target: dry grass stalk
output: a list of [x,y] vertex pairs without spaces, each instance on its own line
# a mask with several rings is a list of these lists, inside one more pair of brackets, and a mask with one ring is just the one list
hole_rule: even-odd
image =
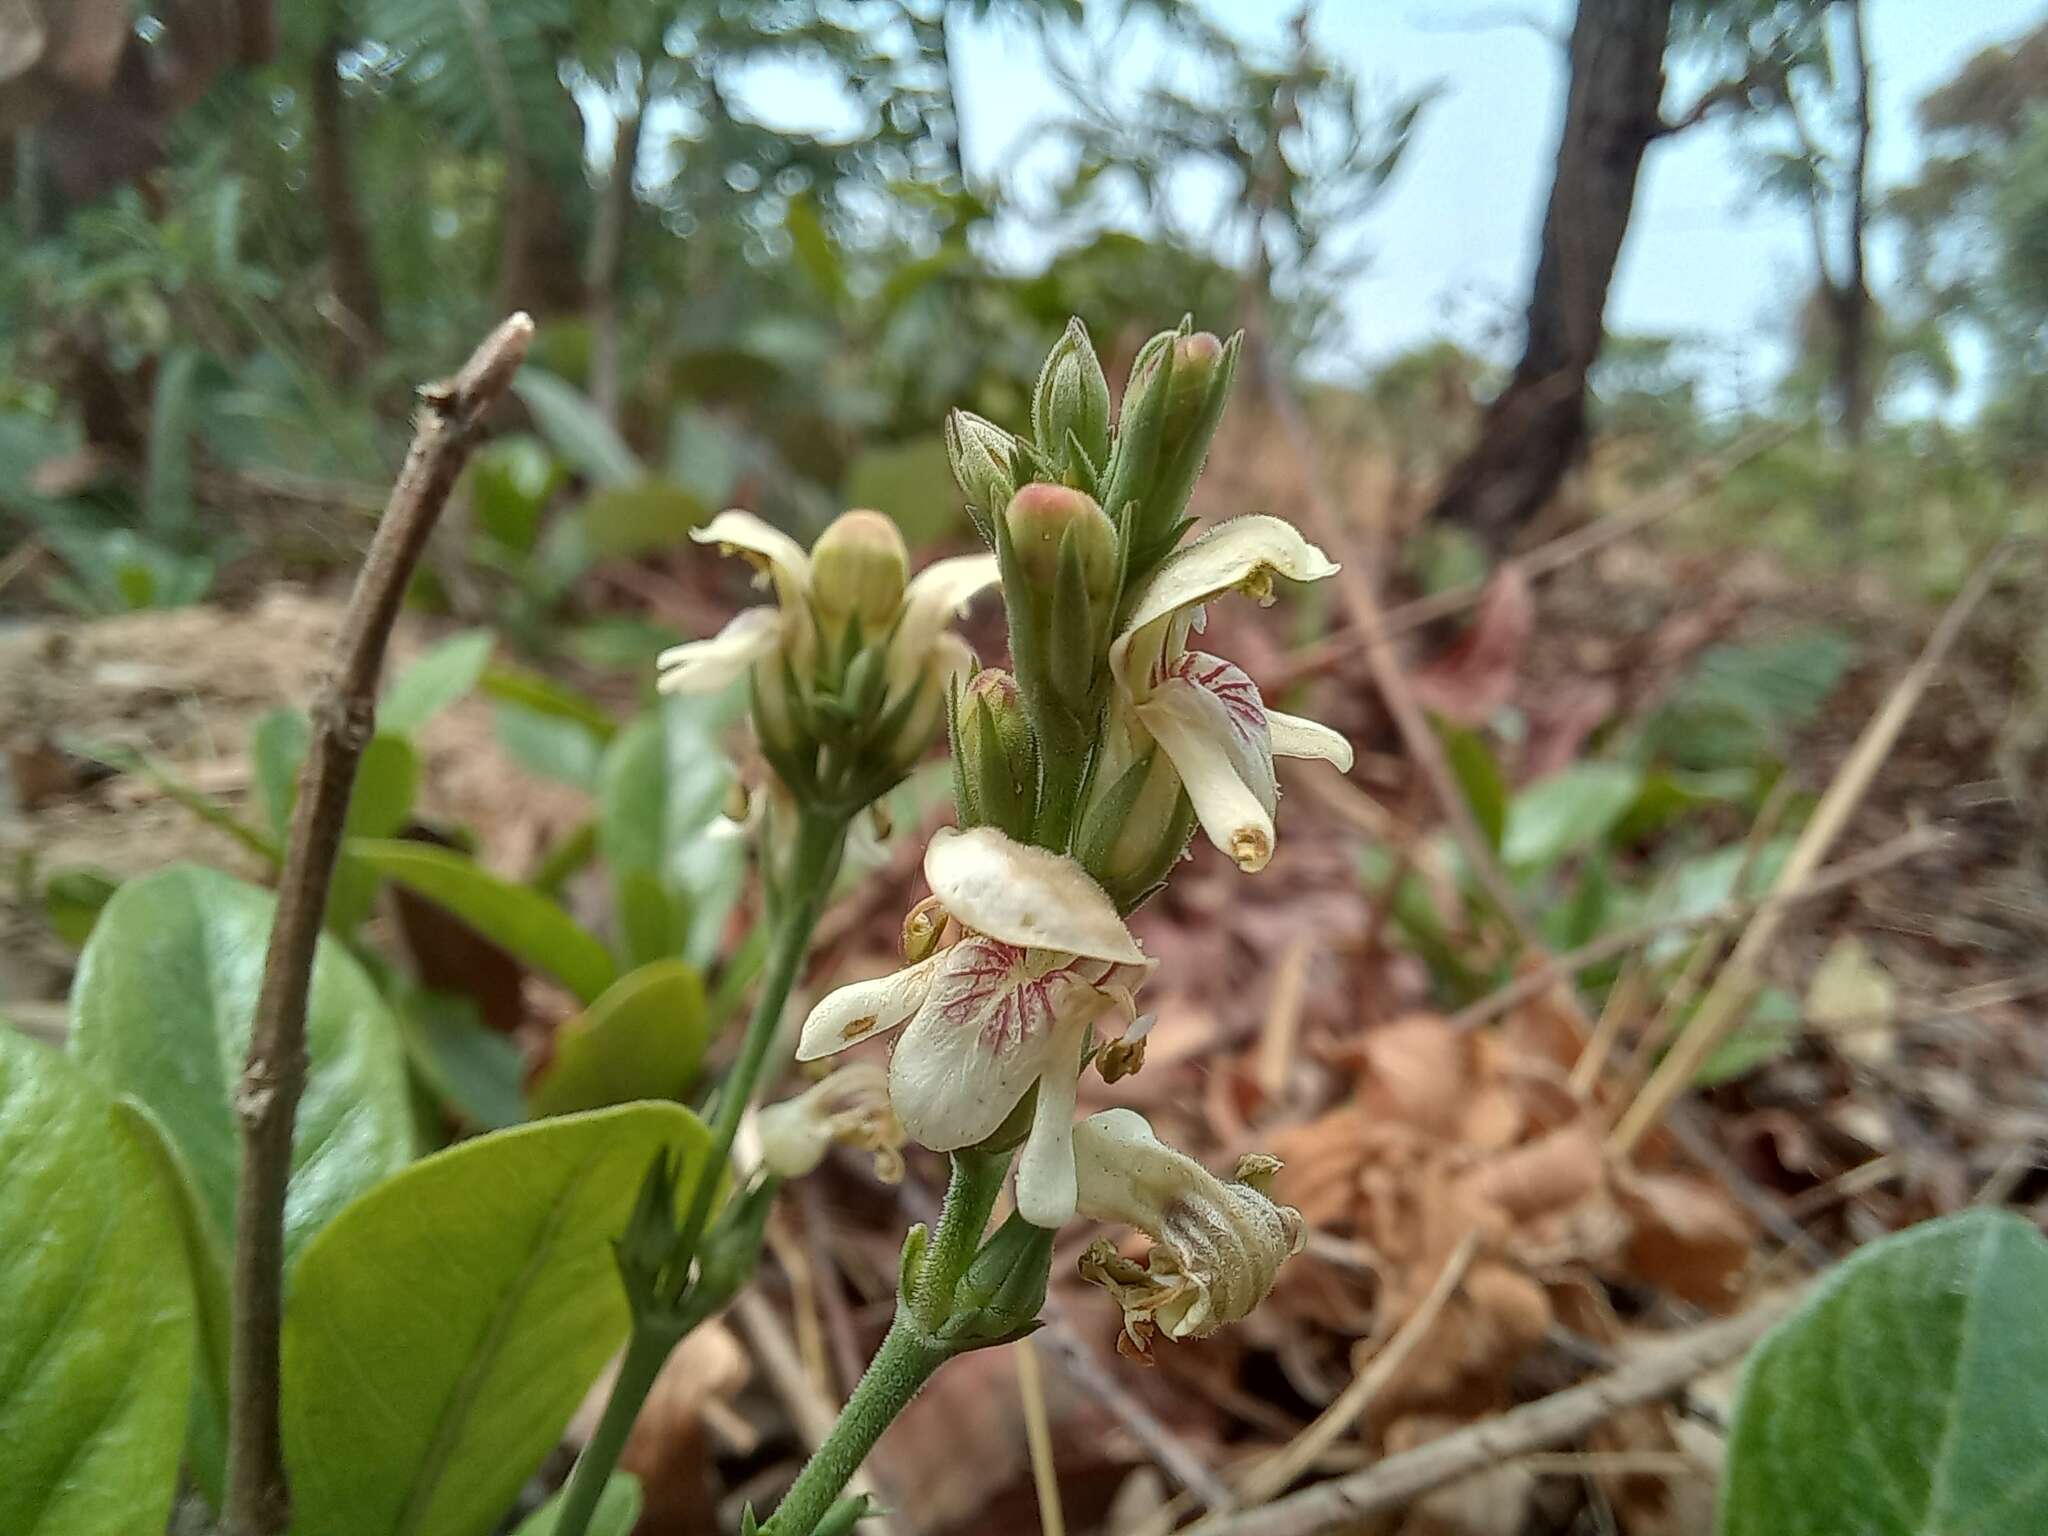
[[[2000,567],[2007,546],[2001,545],[1983,560],[1941,618],[1922,651],[1877,710],[1821,798],[1773,886],[1772,897],[1807,884],[1837,840],[1896,741],[1897,737]],[[1626,1159],[1693,1081],[1705,1061],[1738,1022],[1759,981],[1762,960],[1776,936],[1788,903],[1768,900],[1758,908],[1686,1028],[1619,1121],[1609,1140],[1610,1154]]]
[[1016,1345],[1015,1360],[1042,1536],[1065,1536],[1065,1525],[1042,1372],[1032,1342],[1027,1338]]

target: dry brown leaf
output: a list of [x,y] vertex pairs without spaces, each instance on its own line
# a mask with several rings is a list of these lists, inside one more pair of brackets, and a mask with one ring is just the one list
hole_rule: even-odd
[[1621,1169],[1615,1176],[1616,1195],[1632,1221],[1633,1233],[1623,1260],[1631,1278],[1660,1287],[1696,1305],[1719,1310],[1731,1306],[1739,1296],[1756,1238],[1755,1226],[1740,1206],[1721,1189],[1698,1177],[1671,1173],[1636,1173]]

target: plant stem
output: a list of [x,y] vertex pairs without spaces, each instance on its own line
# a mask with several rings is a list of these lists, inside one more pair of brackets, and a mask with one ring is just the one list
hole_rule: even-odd
[[907,1294],[900,1296],[892,1327],[835,1424],[766,1525],[762,1536],[808,1536],[840,1496],[877,1440],[938,1367],[957,1350],[939,1341],[959,1284],[979,1248],[1010,1160],[1009,1154],[966,1149],[953,1154],[949,1187],[935,1230],[914,1275],[907,1277]]
[[376,692],[387,645],[413,571],[492,405],[502,396],[525,356],[534,325],[523,312],[505,320],[452,378],[423,388],[415,436],[344,613],[332,676],[311,709],[314,731],[301,776],[245,1064],[233,1101],[240,1124],[241,1174],[235,1208],[225,1524],[232,1536],[280,1536],[290,1523],[290,1499],[282,1453],[280,1391],[284,1215],[296,1114],[308,1067],[305,1020],[312,970],[357,769],[374,731]]
[[763,1536],[810,1536],[841,1494],[884,1431],[898,1417],[950,1352],[929,1339],[902,1306],[883,1342],[842,1411],[829,1437],[810,1459],[763,1529]]
[[936,1335],[948,1315],[958,1286],[981,1243],[1009,1161],[1009,1153],[989,1153],[970,1148],[953,1153],[949,1185],[937,1224],[912,1285],[909,1304],[920,1327],[929,1335]]
[[637,1320],[600,1422],[577,1462],[565,1491],[554,1529],[558,1536],[585,1531],[606,1485],[621,1456],[640,1409],[678,1338],[673,1331]]
[[[774,926],[756,1008],[732,1069],[720,1088],[710,1150],[695,1184],[674,1252],[673,1270],[686,1277],[728,1166],[732,1144],[758,1081],[839,865],[851,813],[806,809],[800,813],[796,842],[784,883],[785,905],[772,916]],[[615,1469],[628,1433],[668,1354],[681,1337],[669,1319],[637,1316],[622,1365],[598,1429],[572,1470],[553,1536],[583,1536],[602,1489]]]

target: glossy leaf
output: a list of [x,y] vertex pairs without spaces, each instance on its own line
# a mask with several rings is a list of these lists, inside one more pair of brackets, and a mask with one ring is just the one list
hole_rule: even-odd
[[192,1403],[186,1459],[195,1479],[218,1508],[224,1489],[231,1317],[228,1248],[207,1219],[191,1170],[167,1129],[146,1104],[130,1095],[114,1101],[113,1114],[151,1163],[180,1238],[192,1285],[196,1329]]
[[524,770],[584,790],[593,788],[605,744],[581,722],[503,702],[493,709],[494,732],[500,745]]
[[495,699],[530,710],[581,724],[601,741],[609,742],[616,733],[617,725],[603,707],[577,691],[538,674],[507,667],[493,667],[486,671],[482,680],[482,690]]
[[357,1201],[307,1251],[297,1271],[284,1331],[284,1435],[296,1507],[295,1536],[483,1536],[496,1527],[627,1330],[627,1308],[611,1255],[656,1150],[682,1148],[688,1161],[685,1192],[707,1153],[708,1134],[678,1105],[636,1104],[480,1136],[418,1162]]
[[577,514],[583,523],[588,551],[598,559],[618,559],[686,547],[689,533],[707,520],[711,510],[687,489],[665,480],[650,479],[598,489],[578,509]]
[[[639,1518],[643,1502],[639,1481],[631,1473],[615,1472],[607,1482],[590,1517],[585,1536],[629,1536]],[[554,1536],[566,1492],[558,1492],[515,1529],[513,1536]]]
[[174,1493],[190,1398],[194,1343],[193,1303],[168,1190],[160,1187],[148,1157],[116,1120],[104,1094],[62,1056],[0,1027],[0,1384],[0,1530],[11,1536],[122,1536],[163,1529]]
[[619,980],[587,1010],[557,1031],[554,1058],[527,1095],[535,1116],[562,1114],[645,1098],[679,1098],[696,1076],[709,1032],[704,989],[697,970],[678,960],[665,960],[646,965]]
[[304,711],[279,707],[260,718],[252,730],[249,749],[254,774],[269,828],[280,841],[284,838],[296,796],[297,781],[310,740],[310,723]]
[[1544,868],[1583,849],[1605,836],[1635,801],[1643,784],[1640,770],[1621,764],[1592,762],[1571,766],[1534,783],[1517,794],[1508,809],[1501,847],[1504,861],[1517,868]]
[[519,1048],[511,1039],[486,1027],[473,1000],[406,986],[395,1001],[395,1012],[414,1068],[441,1100],[474,1125],[488,1130],[519,1124],[527,1117],[520,1084],[524,1066]]
[[585,396],[562,378],[529,365],[514,378],[513,390],[527,406],[541,435],[561,458],[600,486],[624,485],[641,479],[644,471],[637,457]]
[[1979,1208],[1881,1239],[1840,1265],[1756,1348],[1746,1368],[1731,1431],[1720,1519],[1721,1536],[2036,1536],[2048,1499],[2048,1243],[2029,1223],[2009,1214]]
[[378,730],[406,737],[417,733],[430,719],[474,690],[489,663],[495,639],[489,630],[477,629],[455,634],[427,651],[396,675],[376,708]]
[[[215,1234],[231,1233],[240,1148],[233,1096],[243,1067],[275,902],[271,894],[219,872],[192,866],[177,866],[124,885],[107,907],[81,959],[71,1001],[71,1054],[109,1094],[134,1094],[159,1119],[185,1159]],[[307,1011],[308,1078],[295,1123],[292,1180],[285,1209],[288,1256],[357,1193],[406,1163],[411,1151],[411,1119],[401,1046],[394,1023],[362,966],[338,944],[323,937],[317,952]]]
[[572,919],[559,905],[530,887],[500,879],[463,854],[427,844],[398,840],[351,842],[349,852],[384,877],[441,906],[528,965],[552,975],[585,1002],[593,1001],[614,980],[614,967],[602,944]]

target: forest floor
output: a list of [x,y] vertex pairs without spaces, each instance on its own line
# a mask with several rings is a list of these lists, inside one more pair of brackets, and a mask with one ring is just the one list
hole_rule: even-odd
[[[1437,792],[1406,758],[1356,645],[1330,617],[1305,629],[1286,609],[1219,611],[1212,636],[1271,692],[1290,690],[1359,745],[1356,773],[1288,778],[1273,866],[1246,882],[1205,847],[1135,927],[1161,965],[1145,1071],[1109,1087],[1090,1076],[1084,1108],[1127,1103],[1218,1167],[1254,1146],[1287,1159],[1278,1193],[1304,1209],[1315,1235],[1267,1308],[1216,1339],[1158,1350],[1150,1370],[1116,1362],[1114,1311],[1073,1277],[1077,1243],[1060,1250],[1052,1335],[1037,1346],[1069,1527],[1137,1533],[1197,1507],[1178,1486],[1190,1463],[1207,1470],[1210,1501],[1258,1490],[1289,1446],[1309,1476],[1352,1469],[1568,1383],[1706,1315],[1740,1309],[1869,1238],[1978,1200],[2048,1206],[2048,1033],[2038,1028],[2048,907],[2048,844],[2034,812],[2025,600],[2001,588],[1981,608],[1864,795],[1833,856],[1850,859],[1924,826],[1946,843],[1796,908],[1767,958],[1764,977],[1807,1005],[1778,1050],[1692,1100],[1684,1137],[1659,1129],[1624,1166],[1601,1147],[1649,1065],[1648,1016],[1617,1016],[1609,1048],[1587,1052],[1593,1021],[1570,989],[1552,986],[1473,1029],[1452,1018],[1361,860],[1372,844],[1429,874]],[[15,811],[0,826],[0,857],[20,876],[0,889],[0,1010],[54,1034],[75,955],[44,919],[35,873],[88,867],[118,879],[189,858],[256,876],[259,864],[143,774],[100,768],[103,755],[144,754],[175,780],[242,812],[253,802],[249,733],[266,711],[308,699],[340,611],[337,578],[258,585],[240,605],[22,623],[0,633],[0,707]],[[1708,649],[1823,623],[1853,642],[1855,660],[1799,735],[1787,771],[1809,791],[1826,785],[1934,621],[1865,574],[1815,584],[1756,554],[1683,554],[1649,535],[1628,539],[1402,640],[1412,680],[1435,709],[1524,722],[1507,774],[1517,783],[1579,760],[1655,710]],[[940,1173],[921,1155],[894,1190],[847,1156],[784,1201],[759,1297],[692,1343],[656,1398],[629,1461],[647,1482],[649,1536],[767,1501],[798,1453],[803,1411],[841,1398],[887,1322],[902,1228],[931,1204]],[[1557,1455],[1508,1463],[1418,1501],[1388,1528],[1421,1536],[1617,1530],[1637,1536],[1707,1533],[1730,1372],[1673,1401],[1637,1406]],[[881,1444],[871,1469],[899,1533],[1038,1531],[1014,1350],[953,1364]],[[423,819],[471,828],[487,864],[518,876],[589,813],[583,793],[525,772],[496,741],[489,703],[473,697],[438,717],[423,735]],[[828,920],[811,987],[887,967],[916,885],[917,828],[898,827],[888,863]],[[1404,1361],[1360,1404],[1344,1388],[1412,1320]],[[1863,1007],[1819,1006],[1825,962]],[[435,638],[430,623],[406,620],[395,662]],[[1709,810],[1702,833],[1740,843],[1743,820]]]

